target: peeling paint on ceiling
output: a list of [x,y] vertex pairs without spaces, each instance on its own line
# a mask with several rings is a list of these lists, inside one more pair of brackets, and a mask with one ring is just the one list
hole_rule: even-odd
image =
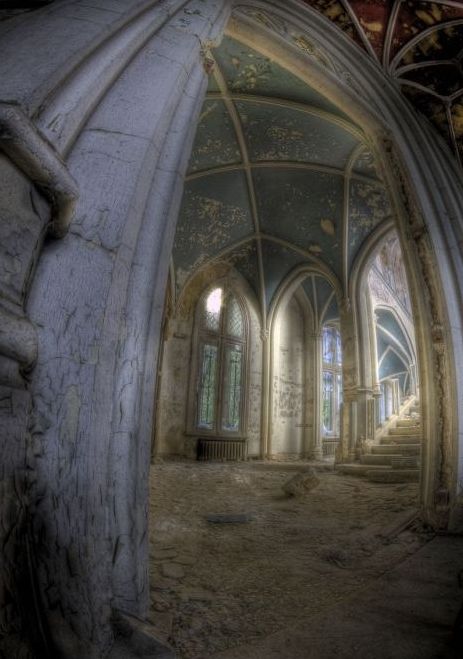
[[[199,123],[190,162],[174,245],[173,256],[177,293],[197,268],[219,259],[234,266],[248,281],[267,310],[281,281],[297,266],[320,264],[346,288],[344,278],[355,255],[371,232],[390,212],[389,204],[372,154],[359,127],[349,121],[345,114],[298,78],[263,55],[228,37],[211,55],[215,63]],[[335,300],[328,309],[331,320],[339,315]]]

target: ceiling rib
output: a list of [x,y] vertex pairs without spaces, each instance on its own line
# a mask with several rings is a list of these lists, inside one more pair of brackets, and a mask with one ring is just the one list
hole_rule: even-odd
[[447,120],[449,127],[452,144],[454,149],[455,155],[460,166],[462,165],[461,158],[456,137],[451,108],[451,104],[450,102],[446,104],[446,110]]
[[342,229],[342,270],[344,299],[348,300],[349,296],[349,272],[348,251],[349,229],[350,188],[350,185],[352,169],[359,156],[365,149],[364,145],[362,144],[354,148],[346,164],[344,175],[343,198]]
[[408,86],[417,89],[442,101],[448,99],[448,97],[443,96],[431,89],[413,81],[411,81],[405,78],[397,78],[398,83],[403,86]]
[[229,113],[235,132],[241,153],[241,157],[246,178],[251,208],[251,212],[255,231],[260,289],[259,294],[262,318],[262,325],[265,329],[267,325],[267,312],[265,294],[265,280],[261,242],[259,236],[260,230],[260,226],[257,207],[257,203],[247,147],[240,119],[239,114],[231,97],[224,77],[216,60],[214,58],[214,76],[222,95],[223,100]]
[[355,11],[352,8],[348,0],[341,0],[341,5],[343,5],[345,10],[350,18],[356,29],[358,34],[367,50],[370,55],[375,61],[379,63],[379,58],[366,34]]
[[419,33],[402,46],[398,52],[394,57],[391,63],[389,71],[391,75],[395,74],[398,65],[407,51],[414,47],[416,45],[422,40],[434,32],[448,28],[463,25],[463,19],[453,19],[455,20],[445,21],[437,25],[434,25],[426,29]]
[[[293,161],[276,160],[274,161],[255,161],[248,163],[251,169],[265,168],[270,169],[299,169],[329,174],[339,176],[344,176],[344,169],[329,166],[303,162]],[[207,176],[234,171],[239,171],[244,169],[243,164],[238,163],[227,165],[221,165],[188,174],[185,178],[186,182]],[[380,179],[363,174],[353,172],[351,177],[360,181],[374,185],[384,187],[384,183]],[[366,145],[359,145],[364,148]]]
[[394,4],[392,8],[387,27],[383,47],[383,66],[386,72],[390,74],[390,54],[393,36],[399,11],[403,0],[395,0]]
[[320,324],[322,324],[323,320],[332,301],[335,296],[335,292],[333,289],[327,300],[322,310],[320,317]]
[[313,297],[314,302],[313,303],[313,309],[314,313],[315,325],[318,330],[319,326],[319,323],[318,304],[316,287],[315,280],[315,276],[311,274],[311,281]]
[[338,278],[327,263],[309,251],[285,239],[283,239],[271,234],[261,233],[260,238],[280,245],[287,248],[291,249],[320,267],[321,274],[331,277],[334,281],[339,282]]
[[[291,109],[302,112],[309,115],[318,117],[338,126],[351,134],[359,140],[365,140],[365,135],[361,130],[354,125],[343,119],[325,110],[299,102],[286,99],[249,94],[228,92],[227,98],[232,101],[238,101],[269,105],[286,109]],[[206,99],[218,99],[222,98],[222,94],[217,92],[208,92]]]
[[444,65],[450,65],[455,64],[455,61],[450,59],[451,60],[433,60],[421,62],[413,64],[405,65],[396,70],[395,74],[398,79],[402,75],[410,71],[419,70],[424,68],[429,67]]

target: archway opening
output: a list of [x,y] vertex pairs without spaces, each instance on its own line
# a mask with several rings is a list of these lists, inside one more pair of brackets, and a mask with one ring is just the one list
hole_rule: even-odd
[[[368,446],[376,441],[375,397],[383,384],[375,375],[380,365],[374,359],[373,319],[359,332],[365,313],[357,298],[372,306],[365,267],[358,278],[359,265],[372,256],[371,245],[394,224],[394,213],[387,185],[369,138],[350,117],[273,58],[229,35],[211,54],[211,74],[187,174],[171,260],[168,309],[159,386],[157,424],[154,446],[152,580],[155,606],[175,611],[177,643],[191,651],[191,641],[183,631],[189,624],[198,625],[196,640],[204,654],[213,643],[223,644],[222,624],[215,609],[204,617],[206,602],[216,602],[221,583],[228,594],[222,603],[230,619],[253,635],[247,625],[256,611],[257,586],[252,573],[273,583],[262,601],[267,620],[281,620],[281,601],[289,608],[309,591],[318,603],[314,574],[328,576],[327,565],[362,565],[359,546],[377,557],[376,533],[392,522],[398,511],[415,512],[417,484],[408,482],[398,490],[390,483],[371,480],[366,473],[378,470]],[[315,467],[314,495],[302,506],[282,488],[301,470]],[[284,535],[297,535],[305,549],[287,553]],[[229,332],[231,307],[240,309],[239,334]],[[353,586],[330,577],[325,593]],[[273,546],[273,562],[282,568],[270,571],[264,557]],[[307,552],[314,552],[314,562],[309,571],[301,564]],[[229,382],[231,352],[240,375]],[[225,426],[226,409],[239,410]],[[310,539],[305,532],[309,525],[321,535]],[[283,534],[267,522],[277,519]],[[299,515],[289,522],[288,509]],[[372,570],[385,569],[380,560]],[[410,381],[400,380],[405,391]],[[228,404],[232,393],[236,406]]]

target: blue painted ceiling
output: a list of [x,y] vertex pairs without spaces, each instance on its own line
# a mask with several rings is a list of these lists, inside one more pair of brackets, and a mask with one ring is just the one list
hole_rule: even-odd
[[[293,268],[302,264],[320,266],[331,272],[345,290],[350,269],[362,245],[374,229],[391,214],[388,197],[362,130],[351,121],[346,114],[289,71],[267,57],[227,36],[213,54],[215,64],[202,110],[190,161],[173,252],[173,261],[177,294],[197,268],[218,259],[231,263],[242,273],[268,308],[279,285]],[[332,318],[337,315],[337,306],[330,310]]]

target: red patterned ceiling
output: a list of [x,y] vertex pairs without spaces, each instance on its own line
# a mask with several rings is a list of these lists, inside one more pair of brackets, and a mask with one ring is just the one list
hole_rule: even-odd
[[381,64],[386,73],[397,80],[404,94],[416,108],[430,120],[450,145],[460,163],[463,161],[463,2],[455,1],[379,0],[301,0],[320,12],[347,34],[362,48]]

